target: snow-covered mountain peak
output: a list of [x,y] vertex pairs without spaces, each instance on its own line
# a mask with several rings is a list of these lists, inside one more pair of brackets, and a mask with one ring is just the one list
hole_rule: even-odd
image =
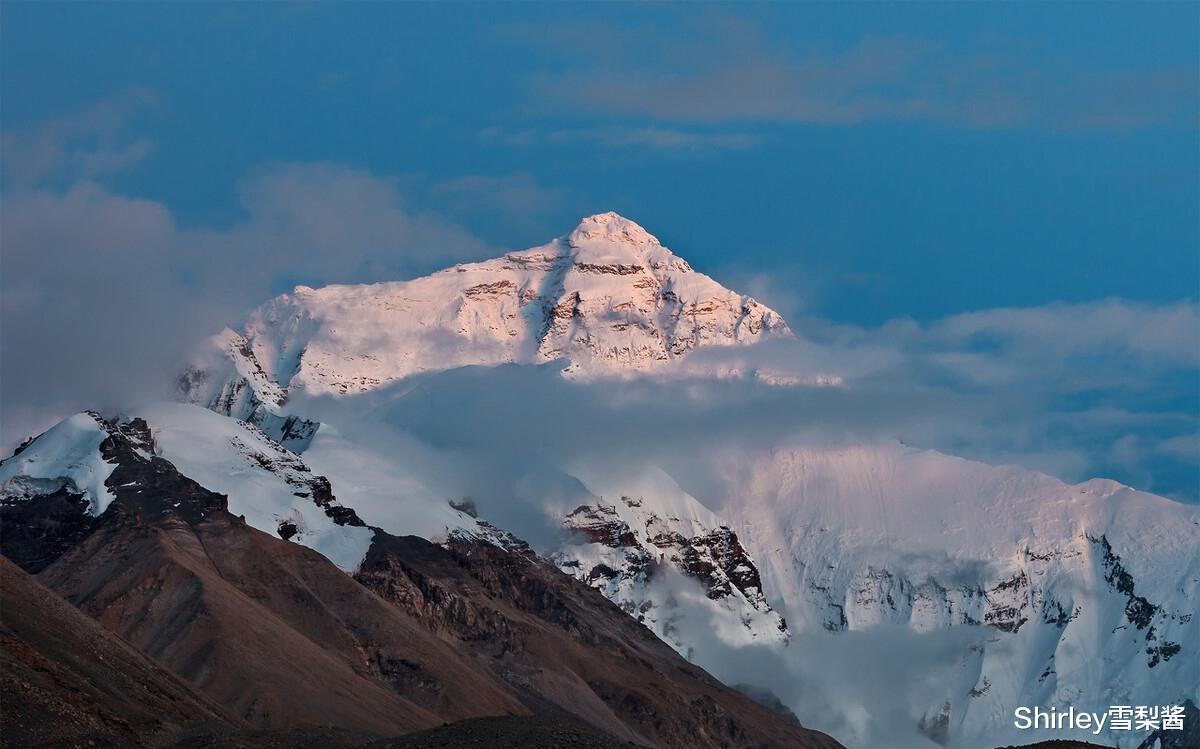
[[415,374],[472,365],[537,364],[563,359],[567,375],[589,377],[618,375],[662,369],[700,347],[749,345],[770,336],[790,336],[786,322],[775,311],[697,271],[634,222],[611,212],[584,218],[570,234],[537,247],[480,262],[460,264],[428,276],[407,281],[311,288],[302,285],[254,310],[240,334],[231,332],[215,339],[218,356],[198,363],[182,383],[189,399],[257,423],[256,410],[277,413],[292,393],[341,395],[364,392]]
[[693,273],[692,267],[684,260],[676,256],[655,237],[638,224],[613,212],[585,217],[575,229],[560,242],[576,267],[595,267],[618,266],[629,276],[639,266],[662,280],[669,273]]
[[661,246],[659,240],[637,223],[614,212],[608,212],[584,217],[567,238],[572,247],[599,241],[632,245],[650,245]]

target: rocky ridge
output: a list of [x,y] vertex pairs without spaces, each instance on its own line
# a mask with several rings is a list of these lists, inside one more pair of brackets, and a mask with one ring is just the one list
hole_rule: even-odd
[[[678,631],[679,619],[687,615],[679,599],[704,607],[713,617],[720,636],[731,644],[786,644],[789,634],[785,620],[767,603],[757,567],[732,530],[724,526],[707,527],[694,520],[656,513],[643,497],[620,496],[620,505],[580,505],[562,521],[572,537],[550,556],[559,569],[600,590],[604,595],[687,657],[694,656],[692,639]],[[693,589],[662,578],[672,572],[695,584]]]

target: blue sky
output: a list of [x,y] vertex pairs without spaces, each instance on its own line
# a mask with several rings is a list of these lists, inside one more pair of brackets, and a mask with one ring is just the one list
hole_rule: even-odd
[[[256,167],[273,162],[336,161],[388,176],[526,178],[530,218],[503,215],[522,206],[437,207],[492,244],[523,247],[565,230],[579,214],[610,208],[629,213],[708,269],[752,265],[813,294],[814,309],[848,321],[877,323],[902,314],[926,319],[968,309],[1102,298],[1177,299],[1194,296],[1200,283],[1197,241],[1196,27],[1200,17],[1196,4],[797,4],[773,6],[579,5],[27,4],[4,7],[3,125],[7,130],[86,110],[98,102],[147,97],[129,116],[127,137],[153,142],[149,156],[111,181],[116,188],[167,203],[182,224],[225,224],[238,219],[237,182]],[[752,54],[778,66],[894,67],[815,94],[817,99],[946,98],[952,105],[1013,106],[1029,112],[972,121],[954,114],[904,117],[887,109],[842,123],[821,116],[713,102],[706,112],[654,105],[654,87],[602,94],[606,81],[690,75],[722,98],[738,83],[738,58]]]
[[[6,3],[0,6],[0,128],[3,132],[8,284],[19,274],[28,294],[68,286],[61,266],[72,265],[82,287],[119,286],[130,276],[170,278],[174,317],[148,301],[132,304],[128,314],[177,327],[181,316],[202,326],[238,319],[245,307],[292,284],[374,280],[428,272],[449,262],[536,244],[569,230],[581,215],[612,209],[638,220],[700,269],[759,296],[795,320],[875,331],[900,318],[932,331],[947,317],[979,311],[1120,300],[1138,310],[1173,304],[1193,316],[1200,283],[1200,116],[1197,111],[1200,5],[1191,3],[394,4],[245,3]],[[1190,425],[1153,433],[1165,440],[1192,433],[1200,400],[1189,358],[1171,365],[1168,394],[1137,395],[1135,412],[1174,413]],[[1169,485],[1178,494],[1198,494],[1193,460],[1176,443]],[[44,340],[77,328],[65,311],[28,340]],[[1103,396],[1090,389],[1056,396],[1072,412]],[[34,400],[10,372],[7,400]],[[16,307],[9,308],[9,359],[26,344],[11,333]],[[1087,354],[1107,367],[1117,348]],[[1138,458],[1143,474],[1166,457]]]

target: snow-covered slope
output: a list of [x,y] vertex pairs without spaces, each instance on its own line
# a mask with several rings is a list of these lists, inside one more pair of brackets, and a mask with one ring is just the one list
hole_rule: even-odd
[[198,407],[180,404],[151,404],[139,408],[137,415],[147,421],[159,455],[207,489],[227,495],[230,513],[243,516],[253,527],[313,548],[347,571],[353,571],[366,554],[374,534],[351,507],[347,507],[335,493],[328,478],[309,467],[299,456],[285,449],[253,425],[223,417]]
[[[983,628],[991,635],[961,654],[960,678],[931,700],[925,719],[933,734],[943,721],[954,746],[974,746],[983,738],[1023,738],[1010,730],[1014,706],[1067,706],[1104,711],[1112,704],[1177,704],[1200,697],[1200,510],[1103,479],[1072,485],[1016,466],[993,466],[894,444],[817,449],[809,447],[758,452],[728,451],[714,464],[728,500],[721,510],[758,561],[767,593],[781,603],[795,631],[869,632],[881,625],[900,625],[921,633],[962,626]],[[1109,740],[1132,740],[1117,732]]]
[[[348,572],[356,570],[370,547],[375,527],[397,535],[417,535],[440,543],[454,537],[478,538],[509,548],[524,548],[520,541],[474,515],[474,508],[422,483],[405,461],[362,442],[350,442],[328,423],[316,426],[302,456],[286,448],[257,426],[188,404],[150,403],[136,408],[136,417],[105,420],[96,414],[81,413],[60,423],[0,465],[0,501],[10,504],[63,489],[81,500],[74,511],[82,520],[102,514],[113,494],[105,484],[115,465],[106,462],[102,442],[136,418],[147,433],[143,450],[165,459],[206,489],[228,496],[228,509],[256,528],[314,549]],[[551,556],[560,569],[597,588],[683,654],[694,654],[696,629],[711,631],[728,645],[787,643],[787,624],[768,604],[753,560],[727,525],[681,489],[664,472],[653,469],[613,481],[616,472],[579,470],[567,479],[581,482],[583,505],[539,500],[551,523],[561,523],[563,542]]]
[[100,445],[108,436],[108,432],[92,414],[80,413],[63,420],[35,440],[23,444],[14,455],[0,463],[0,501],[16,502],[28,497],[64,490],[85,500],[87,513],[96,517],[105,511],[113,495],[105,485],[114,467],[105,462],[100,453]]
[[240,335],[228,330],[213,341],[221,356],[202,358],[181,381],[191,400],[247,420],[259,409],[276,412],[291,393],[344,394],[366,391],[413,374],[462,366],[566,360],[566,371],[582,375],[623,374],[661,367],[699,347],[737,345],[790,334],[780,315],[747,296],[729,290],[688,265],[637,224],[612,212],[585,218],[570,234],[539,247],[478,263],[463,264],[411,281],[296,289],[256,309]]
[[[403,475],[402,470],[362,446],[350,446],[328,427],[304,458],[285,448],[257,427],[190,404],[152,403],[136,408],[136,422],[122,418],[107,421],[95,413],[82,413],[66,419],[24,447],[17,455],[0,462],[0,502],[10,505],[60,490],[80,499],[78,513],[96,517],[104,512],[113,494],[105,484],[115,466],[104,458],[103,442],[117,430],[132,433],[148,429],[142,450],[166,459],[206,489],[226,495],[230,512],[242,516],[250,526],[315,549],[347,572],[355,570],[372,544],[373,526],[441,541],[455,533],[505,543],[504,535],[450,506],[446,501]],[[365,520],[354,503],[368,512]]]

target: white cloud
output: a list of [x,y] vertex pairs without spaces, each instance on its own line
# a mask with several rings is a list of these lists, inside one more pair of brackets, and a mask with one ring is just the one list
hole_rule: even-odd
[[932,326],[927,333],[932,345],[959,346],[977,339],[1003,345],[1008,354],[1041,358],[1050,356],[1056,359],[1093,355],[1143,358],[1153,363],[1186,366],[1200,366],[1200,306],[1185,302],[1167,305],[1141,304],[1118,299],[1110,299],[1088,304],[1058,304],[1045,307],[996,309],[955,315]]
[[114,406],[126,398],[166,391],[174,366],[195,341],[243,318],[246,310],[294,283],[362,282],[407,277],[462,260],[492,254],[487,245],[456,225],[409,207],[394,181],[337,165],[280,165],[260,170],[240,185],[246,219],[228,228],[181,228],[163,203],[113,194],[94,182],[80,180],[63,192],[40,188],[21,189],[0,201],[0,242],[4,249],[0,291],[0,340],[2,344],[0,407],[4,412],[2,442],[7,449],[51,420],[81,408]]

